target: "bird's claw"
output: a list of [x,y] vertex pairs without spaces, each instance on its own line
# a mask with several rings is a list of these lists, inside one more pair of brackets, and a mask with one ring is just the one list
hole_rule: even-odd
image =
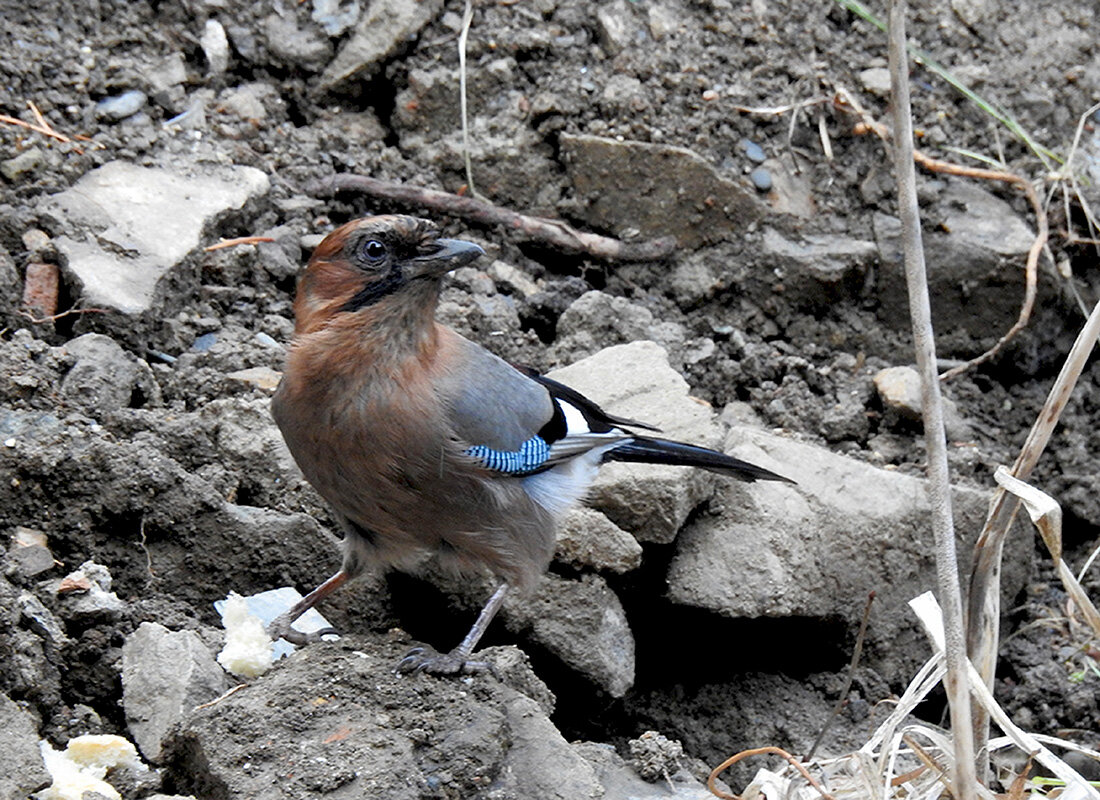
[[293,628],[291,621],[281,616],[273,620],[266,628],[266,632],[273,642],[283,639],[292,644],[300,647],[322,641],[324,636],[333,635],[339,635],[339,631],[331,626],[307,633]]
[[395,665],[395,671],[399,674],[413,674],[424,673],[439,676],[451,676],[489,672],[496,675],[495,667],[488,662],[469,660],[466,654],[453,651],[444,655],[422,647],[414,647]]

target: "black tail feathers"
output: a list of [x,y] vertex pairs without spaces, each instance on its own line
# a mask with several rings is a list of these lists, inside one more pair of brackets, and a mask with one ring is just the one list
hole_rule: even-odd
[[661,464],[702,468],[744,481],[768,480],[795,483],[795,481],[763,468],[704,447],[666,440],[640,436],[635,436],[606,453],[603,460],[627,462]]

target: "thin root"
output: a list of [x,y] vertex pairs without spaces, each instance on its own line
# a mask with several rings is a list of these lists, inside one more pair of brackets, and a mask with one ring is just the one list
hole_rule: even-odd
[[112,309],[98,308],[91,308],[75,309],[76,308],[45,317],[38,318],[25,311],[16,312],[33,324],[42,324],[55,321],[68,316],[89,313],[111,313]]
[[809,773],[806,769],[793,755],[779,747],[767,746],[743,751],[729,758],[713,770],[707,780],[707,788],[714,795],[725,800],[741,800],[741,796],[725,792],[716,786],[716,781],[719,774],[732,765],[748,757],[764,754],[771,754],[778,755],[786,759],[806,780],[810,785],[818,791],[824,800],[836,800]]

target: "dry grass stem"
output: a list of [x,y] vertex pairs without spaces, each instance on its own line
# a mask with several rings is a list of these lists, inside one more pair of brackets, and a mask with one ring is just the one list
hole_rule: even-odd
[[473,9],[472,0],[466,0],[462,22],[461,32],[458,39],[460,96],[460,110],[463,144],[463,155],[467,181],[467,187],[471,196],[480,197],[473,181],[467,106],[467,78],[466,55],[468,36],[473,16]]
[[[1019,501],[999,487],[993,497],[988,515],[974,548],[968,596],[967,625],[967,651],[986,687],[992,686],[998,648],[1000,617],[1000,572],[1004,543],[1019,506]],[[1011,470],[1012,476],[1021,481],[1027,481],[1045,448],[1100,334],[1100,302],[1098,302],[1079,333]],[[987,724],[979,711],[973,722],[980,741],[987,733]]]
[[975,757],[968,682],[962,596],[958,578],[942,402],[936,367],[935,347],[916,187],[906,34],[906,0],[891,0],[889,16],[889,59],[894,117],[894,165],[897,182],[906,276],[917,365],[922,381],[922,413],[928,459],[928,492],[935,549],[938,592],[944,607],[945,647],[947,670],[944,682],[948,700],[953,734],[954,759],[952,779],[956,789],[956,800],[974,800],[976,793]]
[[1022,502],[1032,521],[1038,530],[1054,561],[1061,581],[1071,601],[1079,610],[1095,636],[1100,636],[1100,614],[1063,558],[1062,541],[1062,509],[1052,497],[1032,486],[1013,477],[1005,467],[1001,466],[996,470],[995,477],[1001,487],[1014,495]]

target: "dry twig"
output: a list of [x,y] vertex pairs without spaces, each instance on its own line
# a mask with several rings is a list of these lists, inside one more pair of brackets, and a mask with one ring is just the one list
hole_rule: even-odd
[[204,252],[210,252],[231,247],[242,245],[251,245],[255,244],[275,241],[273,237],[257,236],[248,236],[222,240],[222,241],[204,248]]
[[405,205],[423,208],[485,225],[500,226],[512,232],[522,239],[544,243],[567,252],[584,254],[604,260],[653,261],[669,257],[676,249],[675,237],[665,237],[639,242],[626,242],[596,234],[579,231],[558,220],[524,215],[477,198],[459,196],[444,192],[345,173],[338,174],[310,185],[307,190],[311,195],[322,196],[342,191],[358,191]]

